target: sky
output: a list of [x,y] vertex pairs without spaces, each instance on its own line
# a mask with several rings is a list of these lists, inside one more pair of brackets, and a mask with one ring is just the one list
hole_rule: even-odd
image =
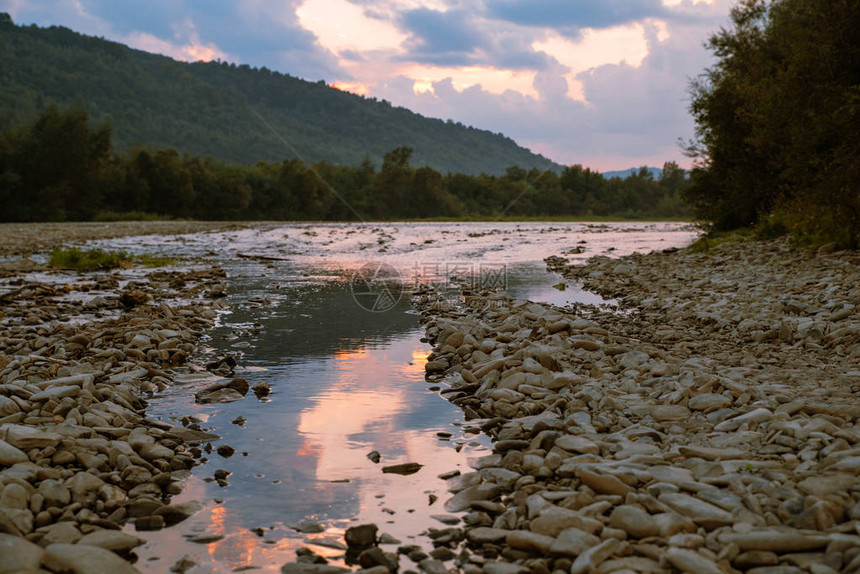
[[691,138],[695,127],[688,113],[688,83],[714,62],[704,45],[708,36],[726,24],[734,0],[0,0],[0,11],[9,12],[17,24],[59,25],[186,61],[217,59],[272,69],[313,81],[322,80],[340,89],[385,100],[427,116],[451,120],[511,137],[518,143],[563,165],[579,164],[603,171],[674,161],[689,166],[678,141]]

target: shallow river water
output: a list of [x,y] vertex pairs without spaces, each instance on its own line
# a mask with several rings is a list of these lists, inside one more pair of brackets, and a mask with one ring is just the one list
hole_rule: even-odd
[[[262,401],[250,393],[244,400],[225,404],[195,405],[193,391],[213,382],[213,376],[204,371],[179,377],[177,384],[151,400],[148,414],[175,422],[187,414],[199,418],[203,427],[224,437],[213,446],[228,444],[237,451],[227,459],[212,451],[208,462],[195,468],[184,493],[173,501],[199,500],[205,507],[185,522],[160,532],[140,533],[149,542],[138,549],[138,568],[145,572],[164,572],[184,556],[198,564],[188,572],[279,571],[282,563],[295,560],[295,549],[306,546],[340,564],[342,535],[349,526],[371,522],[401,543],[431,548],[421,533],[452,519],[442,507],[449,494],[438,475],[454,470],[469,471],[469,459],[490,453],[489,441],[464,422],[461,411],[424,380],[424,365],[429,350],[416,314],[410,313],[409,288],[420,282],[444,288],[451,276],[485,287],[503,287],[516,296],[558,305],[611,304],[570,284],[563,290],[554,287],[561,278],[545,271],[544,256],[561,255],[578,262],[595,255],[615,256],[688,245],[696,231],[682,224],[431,223],[425,224],[324,224],[267,225],[246,229],[172,237],[150,236],[98,242],[99,246],[160,255],[183,256],[223,266],[228,272],[228,309],[205,341],[210,354],[239,356],[237,374],[253,384],[266,380],[273,392]],[[424,466],[409,476],[382,473],[383,466],[414,461]],[[231,472],[224,487],[210,479],[218,468]],[[396,287],[374,281],[380,274],[399,279]],[[377,465],[366,457],[374,449],[382,456]],[[401,556],[401,566],[415,566]],[[393,552],[399,544],[382,547]]]

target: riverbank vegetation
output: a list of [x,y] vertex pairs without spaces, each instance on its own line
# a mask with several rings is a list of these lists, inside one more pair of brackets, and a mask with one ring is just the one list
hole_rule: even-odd
[[145,254],[135,256],[125,251],[115,251],[96,248],[86,250],[75,247],[65,248],[57,246],[52,249],[48,264],[51,267],[58,269],[88,270],[95,269],[112,269],[120,267],[130,267],[136,265],[149,268],[159,267],[176,264],[176,260],[171,258]]
[[524,218],[680,218],[690,215],[680,196],[689,179],[675,163],[666,163],[658,179],[645,167],[625,179],[609,178],[578,165],[566,167],[559,175],[556,171],[510,167],[501,176],[454,173],[443,174],[433,168],[411,166],[412,148],[403,145],[387,152],[379,170],[368,157],[357,165],[337,165],[326,162],[306,163],[297,159],[240,165],[166,149],[135,148],[122,154],[113,149],[111,125],[104,123],[93,125],[86,111],[80,108],[61,109],[49,107],[33,122],[0,134],[0,215],[3,221],[78,221],[119,219],[184,218],[207,220],[371,220],[437,218],[507,219]]
[[791,232],[804,243],[835,242],[844,247],[860,247],[860,110],[860,2],[856,0],[744,0],[731,12],[731,27],[712,36],[707,45],[719,61],[693,84],[691,111],[697,124],[697,134],[688,151],[697,163],[684,194],[700,219],[710,222],[714,231],[755,226],[758,235],[766,237]]

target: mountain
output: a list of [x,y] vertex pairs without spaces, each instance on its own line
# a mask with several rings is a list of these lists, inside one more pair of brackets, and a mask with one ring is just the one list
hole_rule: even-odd
[[[632,168],[629,168],[625,170],[611,171],[605,172],[602,174],[605,179],[619,178],[624,179],[634,174],[638,173],[641,167],[636,167]],[[655,179],[659,179],[663,171],[662,168],[642,166],[650,172]]]
[[5,13],[0,20],[0,86],[0,129],[34,119],[48,104],[83,106],[95,121],[111,120],[115,146],[120,152],[134,145],[178,150],[249,165],[261,160],[278,161],[288,158],[357,165],[368,155],[378,167],[385,153],[401,145],[413,147],[412,163],[417,167],[430,166],[442,172],[502,174],[508,166],[560,171],[559,165],[520,146],[510,138],[453,122],[429,118],[382,100],[367,98],[263,68],[258,69],[224,62],[188,63],[130,48],[122,44],[80,34],[64,27],[16,26]]

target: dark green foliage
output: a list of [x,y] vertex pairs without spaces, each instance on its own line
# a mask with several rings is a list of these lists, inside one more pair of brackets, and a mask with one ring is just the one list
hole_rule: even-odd
[[[786,227],[817,242],[833,240],[845,246],[857,247],[860,240],[860,168],[856,159],[860,154],[860,0],[744,0],[732,12],[732,28],[715,34],[707,44],[719,60],[693,87],[691,111],[697,123],[697,136],[689,151],[699,161],[686,194],[701,218],[711,222],[716,231],[761,223],[769,236]],[[779,226],[764,220],[777,211]]]
[[344,92],[317,82],[310,82],[272,71],[219,62],[182,63],[102,39],[84,36],[63,27],[22,27],[0,20],[0,86],[0,129],[32,120],[50,103],[65,107],[82,104],[96,121],[111,120],[115,147],[122,152],[141,146],[153,149],[176,149],[243,165],[261,160],[281,162],[285,157],[315,163],[323,160],[339,164],[359,164],[366,156],[378,167],[387,151],[405,144],[415,150],[411,162],[417,166],[429,166],[441,172],[502,174],[508,165],[560,170],[560,166],[523,148],[507,137],[453,122],[427,118],[386,102]]
[[78,248],[64,249],[56,246],[52,251],[49,262],[50,266],[62,269],[110,269],[130,264],[130,256],[122,251],[105,251],[101,249],[82,250]]
[[0,202],[8,211],[3,219],[14,221],[57,219],[85,220],[93,217],[101,204],[106,185],[105,170],[112,150],[110,125],[103,125],[94,129],[89,126],[87,113],[81,107],[62,112],[51,106],[27,129],[9,132],[0,143]]
[[296,159],[275,163],[262,161],[250,166],[240,166],[167,149],[153,151],[137,148],[119,156],[111,150],[109,127],[91,127],[86,113],[78,108],[64,111],[51,107],[32,124],[0,136],[0,191],[3,207],[1,221],[34,221],[75,219],[160,218],[304,220],[406,219],[460,217],[491,219],[503,217],[683,217],[688,215],[678,197],[688,182],[682,170],[667,162],[659,181],[644,167],[626,179],[608,179],[579,165],[566,168],[559,177],[554,171],[509,167],[503,176],[452,174],[443,175],[431,167],[411,167],[412,149],[402,145],[385,154],[382,169],[377,171],[368,157],[355,167],[320,162],[310,165]]

